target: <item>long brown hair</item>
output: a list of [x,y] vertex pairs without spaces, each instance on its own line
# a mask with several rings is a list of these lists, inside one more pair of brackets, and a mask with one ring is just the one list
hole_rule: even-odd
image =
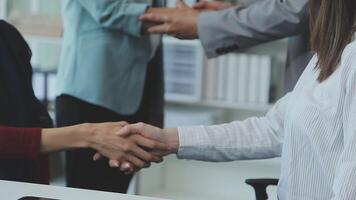
[[355,31],[356,13],[356,0],[310,0],[310,15],[311,37],[312,50],[318,55],[318,63],[316,67],[320,72],[318,79],[321,82],[325,80],[335,71],[341,60],[341,58],[344,48],[351,42]]

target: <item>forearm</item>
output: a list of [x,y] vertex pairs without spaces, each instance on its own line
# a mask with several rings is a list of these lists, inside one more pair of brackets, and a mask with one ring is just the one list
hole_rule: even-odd
[[80,125],[72,126],[60,128],[44,129],[42,130],[41,143],[41,147],[40,149],[41,153],[46,153],[65,150],[79,148],[89,148],[91,143],[90,142],[91,136],[92,136],[90,131],[89,124],[82,124]]
[[179,144],[179,140],[178,129],[176,128],[170,128],[168,129],[163,129],[163,133],[165,137],[165,139],[164,143],[168,145],[170,153],[177,153],[179,148],[180,142]]

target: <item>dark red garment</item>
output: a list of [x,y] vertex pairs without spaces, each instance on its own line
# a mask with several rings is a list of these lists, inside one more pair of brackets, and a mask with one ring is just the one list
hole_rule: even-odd
[[49,166],[47,156],[42,155],[40,154],[41,138],[41,128],[22,128],[6,127],[0,126],[0,160],[24,160],[31,161],[32,164],[31,169],[32,173],[33,181],[37,183],[48,184],[49,182]]

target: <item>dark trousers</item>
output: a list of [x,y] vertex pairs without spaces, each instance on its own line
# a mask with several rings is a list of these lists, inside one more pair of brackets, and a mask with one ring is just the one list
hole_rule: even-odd
[[[130,123],[144,122],[161,127],[163,126],[163,75],[161,49],[158,54],[149,64],[146,78],[144,92],[140,106],[137,112],[132,115],[121,115],[110,110],[96,105],[90,104],[86,102],[68,95],[62,95],[57,98],[56,103],[56,110],[57,126],[62,127],[82,123],[98,123],[103,122],[126,121]],[[66,170],[67,186],[72,187],[95,190],[124,193],[126,192],[131,179],[133,175],[125,175],[117,169],[109,168],[107,158],[93,163],[92,157],[96,151],[88,149],[81,150],[72,150],[66,152]]]

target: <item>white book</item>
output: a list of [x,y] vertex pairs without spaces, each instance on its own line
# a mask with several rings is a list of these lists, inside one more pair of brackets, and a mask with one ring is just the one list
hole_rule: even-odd
[[56,96],[56,91],[57,79],[57,75],[55,74],[50,74],[49,76],[48,74],[47,81],[47,96],[48,100],[53,101],[55,100]]
[[32,80],[33,89],[36,97],[41,100],[43,100],[45,97],[46,92],[45,89],[45,77],[43,73],[33,73]]
[[205,93],[204,98],[207,100],[212,100],[214,99],[214,95],[215,87],[214,89],[215,79],[216,79],[215,76],[214,71],[216,67],[216,59],[208,59],[206,60],[205,73],[205,78],[204,87]]
[[214,58],[213,61],[213,65],[212,69],[213,75],[213,80],[212,84],[213,92],[212,99],[210,100],[217,100],[218,98],[218,90],[219,90],[218,86],[219,82],[218,83],[219,77],[219,65],[218,58]]
[[237,54],[229,54],[227,60],[228,60],[227,65],[227,91],[226,98],[227,102],[232,102],[230,103],[236,102],[236,99],[235,99],[237,91],[236,89],[237,85],[236,86],[237,74]]
[[249,103],[258,103],[259,99],[259,92],[260,92],[259,88],[260,84],[259,81],[260,74],[259,76],[260,70],[260,56],[256,55],[250,55],[249,58],[249,66],[250,70],[249,79],[248,100]]
[[247,93],[249,88],[248,87],[249,67],[248,56],[245,54],[240,54],[238,60],[238,73],[237,77],[238,81],[237,88],[237,96],[236,98],[238,103],[246,103],[247,101]]
[[7,0],[0,0],[0,19],[5,19],[7,14]]
[[270,56],[261,56],[260,61],[260,83],[259,90],[260,88],[259,95],[259,103],[264,104],[268,104],[269,102],[271,80],[271,76],[272,60]]
[[218,76],[218,93],[217,100],[221,101],[225,101],[226,100],[226,96],[227,86],[226,88],[227,82],[227,56],[220,56],[218,59],[218,67],[219,71]]

